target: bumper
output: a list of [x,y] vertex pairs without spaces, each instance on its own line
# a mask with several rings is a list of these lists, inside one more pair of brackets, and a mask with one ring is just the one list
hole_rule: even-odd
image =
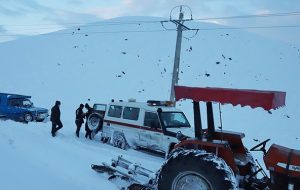
[[39,113],[35,115],[34,120],[43,120],[49,116],[49,114],[47,113]]

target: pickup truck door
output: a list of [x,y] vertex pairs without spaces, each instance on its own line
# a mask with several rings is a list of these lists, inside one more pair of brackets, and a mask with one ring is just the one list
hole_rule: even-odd
[[16,111],[17,110],[16,106],[12,106],[12,105],[8,103],[10,102],[7,102],[7,106],[5,111],[8,116],[12,116]]
[[0,113],[1,117],[4,117],[5,116],[9,118],[9,117],[13,116],[16,110],[17,109],[13,106],[12,101],[8,100],[7,95],[3,95],[1,96],[0,109]]

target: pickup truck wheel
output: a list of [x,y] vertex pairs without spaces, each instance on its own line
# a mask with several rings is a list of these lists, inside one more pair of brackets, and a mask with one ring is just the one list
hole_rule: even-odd
[[128,145],[126,141],[126,140],[125,136],[121,133],[114,133],[113,137],[112,141],[113,139],[113,146],[118,147],[116,148],[125,149],[123,150],[127,149]]
[[33,121],[33,118],[31,114],[30,113],[26,113],[25,115],[24,113],[24,120],[25,122],[29,122]]
[[224,160],[211,153],[205,153],[195,150],[183,150],[173,154],[162,167],[159,173],[157,182],[158,186],[158,190],[189,190],[193,189],[214,190],[223,190],[236,189],[237,183],[236,185],[234,174],[232,170],[228,167]]

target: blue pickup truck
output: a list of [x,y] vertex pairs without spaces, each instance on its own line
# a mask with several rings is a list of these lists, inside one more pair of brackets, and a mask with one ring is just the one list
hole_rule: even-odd
[[0,93],[0,116],[1,118],[10,119],[17,121],[25,122],[27,123],[33,121],[38,121],[40,122],[46,120],[44,119],[48,117],[48,109],[42,108],[34,107],[33,103],[30,100],[31,96],[19,95],[18,94]]

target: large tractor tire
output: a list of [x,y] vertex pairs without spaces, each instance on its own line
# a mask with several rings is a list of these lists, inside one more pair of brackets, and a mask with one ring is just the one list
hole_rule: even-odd
[[226,190],[237,189],[236,179],[235,179],[233,171],[229,167],[224,160],[220,158],[213,154],[197,150],[182,150],[180,151],[175,151],[173,155],[166,162],[162,167],[160,171],[158,176],[157,183],[158,190]]
[[300,190],[300,180],[298,178],[296,182],[295,180],[294,189],[295,190]]

